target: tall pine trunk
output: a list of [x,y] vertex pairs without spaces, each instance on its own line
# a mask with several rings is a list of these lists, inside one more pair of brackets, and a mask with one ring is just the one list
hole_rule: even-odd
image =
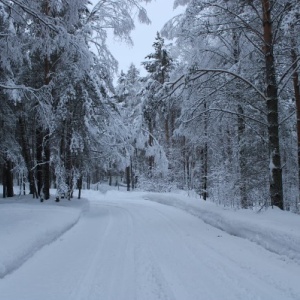
[[68,190],[67,193],[67,198],[69,201],[72,197],[73,189],[73,156],[70,148],[71,140],[71,131],[69,122],[67,122],[66,125],[66,146],[64,152],[65,150],[65,162],[66,178],[66,182]]
[[13,197],[14,196],[13,183],[12,164],[12,163],[9,159],[5,159],[5,161],[3,167],[3,198],[9,197]]
[[38,128],[36,130],[36,190],[37,196],[43,199],[41,192],[42,192],[43,186],[43,169],[42,165],[43,161],[43,136],[42,129],[41,129],[38,124]]
[[81,199],[81,193],[82,189],[83,177],[81,174],[77,181],[78,195],[78,199]]
[[244,135],[245,127],[245,121],[243,116],[244,112],[243,108],[239,103],[238,106],[238,135],[239,157],[239,169],[240,167],[239,185],[240,195],[241,207],[245,209],[248,208],[247,190],[246,183],[246,158],[243,139]]
[[[42,168],[42,183],[43,181],[42,190],[45,201],[46,200],[50,198],[50,133],[49,129],[45,129],[42,131],[43,141],[43,154],[42,159],[43,163]],[[45,80],[44,78],[45,85],[49,85],[50,81],[50,62],[48,57],[46,55],[44,62],[44,72]],[[46,0],[45,3],[45,15],[49,15],[50,13],[50,5],[48,0]]]
[[46,200],[50,198],[50,143],[49,130],[46,130],[43,140],[43,189],[44,199]]
[[50,195],[50,154],[49,135],[48,130],[45,130],[40,127],[38,127],[36,131],[36,160],[37,164],[36,169],[36,175],[37,195],[42,199],[40,200],[45,200],[49,199]]
[[131,178],[130,173],[130,166],[127,166],[125,172],[126,170],[126,179],[127,191],[130,191],[130,176]]
[[284,209],[283,197],[282,174],[279,138],[278,109],[278,88],[276,78],[275,60],[273,50],[273,34],[271,10],[273,1],[267,0],[262,0],[263,16],[263,31],[264,45],[263,50],[265,57],[266,94],[267,102],[268,136],[269,134],[269,148],[270,162],[269,166],[270,176],[270,184],[269,188],[270,192],[271,204],[283,209]]
[[206,202],[208,195],[208,131],[208,118],[206,110],[207,110],[207,103],[208,102],[204,101],[204,112],[205,110],[204,119],[204,135],[205,139],[204,143],[202,159],[202,197]]
[[27,135],[26,125],[26,121],[24,117],[20,115],[19,120],[19,129],[20,141],[22,152],[23,157],[27,168],[28,174],[27,178],[29,183],[29,193],[33,195],[35,193],[34,182],[34,176],[32,155],[30,149],[31,151],[30,146]]
[[296,31],[295,33],[294,26],[292,26],[291,29],[291,36],[292,34],[291,43],[291,56],[293,71],[294,69],[293,76],[293,84],[294,92],[296,107],[296,115],[297,121],[296,119],[297,137],[298,167],[298,189],[300,194],[300,90],[299,83],[298,64],[297,60],[298,58],[297,47],[295,37]]
[[[245,126],[244,110],[241,101],[242,101],[241,92],[242,88],[237,82],[237,92],[234,96],[237,103],[238,118],[237,123],[238,121],[238,140],[239,174],[239,185],[240,199],[241,207],[245,209],[248,208],[247,190],[246,181],[247,176],[246,171],[246,159],[244,142]],[[237,65],[239,62],[240,57],[239,36],[235,30],[233,32],[233,51],[234,63]]]
[[131,157],[130,162],[130,166],[131,182],[131,189],[134,190],[135,188],[135,184],[134,171],[133,164],[133,160]]
[[[153,135],[154,129],[154,123],[152,118],[150,117],[149,116],[148,124],[149,136],[148,141],[149,147],[152,147],[154,143]],[[149,165],[149,176],[152,177],[152,173],[154,166],[154,156],[152,155],[150,155],[148,159]]]

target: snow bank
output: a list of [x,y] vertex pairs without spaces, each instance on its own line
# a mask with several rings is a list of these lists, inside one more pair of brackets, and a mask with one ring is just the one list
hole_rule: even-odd
[[99,191],[83,191],[83,195],[90,201],[75,199],[71,201],[64,200],[58,204],[51,200],[41,203],[28,197],[16,197],[12,199],[0,199],[0,279],[15,270],[29,258],[39,249],[57,239],[78,221],[82,212],[86,209],[91,201],[117,199],[134,201],[149,200],[176,207],[202,219],[203,221],[232,235],[247,239],[263,247],[268,250],[293,260],[300,264],[300,216],[277,209],[269,209],[259,213],[249,210],[239,210],[235,211],[218,206],[212,203],[203,201],[195,197],[189,197],[185,194],[170,193],[166,194],[139,192],[130,193],[113,190],[105,190],[105,194]]
[[218,206],[213,203],[203,201],[194,197],[189,197],[185,195],[173,194],[146,193],[143,198],[149,200],[176,207],[202,219],[206,223],[224,231],[232,235],[247,239],[261,246],[270,251],[280,255],[285,256],[295,261],[300,264],[300,216],[289,212],[269,208],[268,210],[257,213],[251,210],[236,210],[236,211]]
[[0,200],[0,279],[18,268],[39,249],[55,240],[74,225],[78,221],[84,206],[84,200],[75,200],[67,203],[61,202],[57,204],[52,200],[41,203],[26,196],[22,198],[18,197]]

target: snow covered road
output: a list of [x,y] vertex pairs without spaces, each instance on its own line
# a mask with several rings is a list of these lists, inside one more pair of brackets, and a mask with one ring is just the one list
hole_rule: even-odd
[[300,299],[300,265],[291,260],[270,252],[250,241],[232,236],[203,222],[202,220],[176,208],[149,201],[142,200],[131,195],[126,198],[105,201],[96,199],[90,201],[90,209],[85,212],[77,224],[58,239],[40,250],[17,270],[0,280],[0,299],[7,300],[110,300],[154,300],[158,299],[169,300],[199,300],[220,299],[224,300],[247,299],[278,300]]

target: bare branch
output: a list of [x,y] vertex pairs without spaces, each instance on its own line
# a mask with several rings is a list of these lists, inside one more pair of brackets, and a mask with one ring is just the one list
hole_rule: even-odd
[[253,121],[267,127],[268,125],[267,123],[263,122],[249,116],[232,111],[219,108],[210,108],[206,110],[205,110],[193,117],[188,120],[182,120],[183,123],[189,123],[194,120],[201,116],[201,115],[206,114],[210,112],[217,111],[217,112],[221,112],[233,115],[240,116],[242,117]]
[[245,78],[240,75],[230,71],[222,69],[198,69],[192,72],[196,74],[199,73],[201,74],[190,79],[194,81],[195,80],[204,75],[202,74],[205,73],[214,73],[227,74],[236,78],[247,84],[249,86],[259,95],[265,100],[266,100],[266,97],[264,93],[258,89],[255,85]]
[[41,16],[35,11],[30,8],[26,5],[21,2],[22,1],[16,0],[9,0],[11,1],[4,0],[0,0],[3,4],[11,8],[13,8],[13,7],[12,3],[18,6],[24,11],[33,17],[36,18],[42,23],[46,26],[53,31],[57,33],[59,32],[58,27],[53,24],[49,22],[46,20],[51,18],[48,16],[43,16],[43,17]]

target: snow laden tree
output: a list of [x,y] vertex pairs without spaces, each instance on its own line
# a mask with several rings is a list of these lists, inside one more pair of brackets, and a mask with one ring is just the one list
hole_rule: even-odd
[[[148,165],[148,176],[152,178],[155,167],[160,167],[155,160],[157,150],[156,149],[159,144],[164,145],[166,150],[170,140],[169,113],[167,110],[168,106],[166,98],[164,100],[164,84],[168,81],[170,72],[172,68],[172,59],[162,37],[158,33],[153,44],[154,52],[146,56],[147,61],[141,62],[149,74],[146,79],[142,92],[143,110],[143,117],[147,125],[148,137],[147,147]],[[159,149],[159,155],[163,155]]]
[[141,100],[138,94],[141,88],[142,83],[139,71],[134,64],[131,64],[127,72],[125,74],[122,70],[118,79],[118,83],[116,89],[116,105],[118,109],[119,115],[122,121],[123,127],[126,134],[123,145],[124,159],[120,166],[123,166],[125,177],[125,181],[127,186],[127,190],[134,189],[137,182],[137,179],[140,175],[141,168],[139,160],[140,155],[139,151],[138,142],[140,139],[144,140],[145,134],[142,129],[142,121]]
[[172,60],[165,45],[164,38],[163,39],[158,31],[153,46],[155,52],[148,55],[145,58],[149,60],[142,62],[143,67],[144,66],[148,73],[150,73],[151,77],[157,81],[161,84],[165,83],[169,78],[169,74],[172,67]]
[[[146,189],[153,189],[152,183],[148,182],[149,170],[149,157],[151,157],[158,163],[160,167],[158,172],[163,172],[166,162],[163,149],[154,135],[151,136],[153,143],[150,149],[149,144],[149,133],[147,124],[145,124],[143,107],[144,109],[144,91],[145,79],[139,76],[139,72],[135,66],[132,63],[131,65],[126,73],[121,72],[116,89],[116,100],[118,109],[123,125],[125,136],[124,143],[124,156],[125,160],[122,165],[125,166],[125,174],[127,189],[134,188],[137,184]],[[152,173],[153,177],[154,169]]]
[[17,138],[17,122],[18,118],[16,114],[16,106],[20,99],[23,93],[20,85],[19,70],[22,66],[25,59],[23,53],[26,52],[24,45],[27,41],[24,37],[25,28],[22,23],[21,17],[13,18],[14,14],[10,8],[0,2],[0,51],[1,55],[0,66],[0,92],[1,96],[0,115],[0,136],[1,140],[0,147],[0,164],[2,168],[3,197],[10,197],[14,195],[13,182],[13,174],[19,173],[22,179],[26,172],[21,150]]
[[[136,11],[141,22],[150,23],[142,3],[147,1],[128,0],[124,1],[98,1],[93,6],[87,1],[59,1],[55,0],[35,1],[10,1],[2,0],[1,4],[2,20],[1,35],[2,41],[1,56],[4,62],[1,83],[2,93],[9,95],[7,102],[9,107],[9,97],[19,104],[10,109],[15,118],[11,118],[12,123],[9,127],[15,126],[18,138],[16,142],[20,147],[19,155],[21,159],[13,158],[19,165],[19,169],[25,171],[32,191],[42,199],[48,199],[51,178],[71,196],[75,182],[81,178],[91,161],[91,151],[104,152],[100,141],[109,117],[108,101],[112,88],[112,74],[118,65],[106,46],[106,28],[112,28],[114,34],[124,40],[130,41],[130,32],[134,27],[132,12]],[[4,153],[13,153],[11,143],[8,149],[1,149],[1,162],[4,163]],[[96,54],[90,50],[93,43]],[[6,113],[1,111],[1,120]]]
[[[292,166],[288,165],[290,159],[284,162],[289,166],[283,169],[284,174],[288,177],[288,181],[293,187],[295,178],[297,176],[298,186],[297,190],[300,191],[300,99],[299,76],[299,39],[297,33],[299,30],[299,11],[300,7],[298,1],[287,1],[285,7],[285,15],[284,13],[281,29],[282,29],[283,37],[280,41],[281,53],[280,59],[288,66],[290,66],[290,69],[284,70],[282,76],[284,83],[284,90],[283,94],[287,103],[288,103],[291,111],[296,111],[296,121],[297,143],[297,149],[293,150],[297,152],[297,163],[292,162]],[[294,124],[290,122],[296,122],[292,117],[290,121],[284,123],[286,129],[282,136],[286,136],[286,131],[291,131],[290,129]],[[294,164],[298,165],[297,175],[290,172],[285,172],[288,170],[293,170]],[[295,203],[297,203],[299,196],[299,192],[294,192],[291,194],[297,194]],[[288,139],[283,143],[288,145]],[[286,157],[290,157],[289,153]],[[289,193],[288,188],[286,192]]]
[[[187,187],[196,189],[205,200],[208,196],[210,189],[210,197],[214,196],[217,187],[234,200],[236,194],[246,194],[241,181],[246,177],[241,175],[245,173],[245,165],[241,163],[240,172],[240,180],[238,175],[239,165],[235,164],[235,157],[238,157],[238,152],[234,153],[232,146],[237,145],[237,141],[232,137],[237,136],[236,128],[236,114],[225,118],[223,115],[225,111],[235,110],[239,104],[238,110],[242,110],[241,103],[242,97],[238,93],[236,84],[231,85],[232,92],[229,93],[221,79],[206,74],[197,78],[188,84],[183,92],[179,94],[179,99],[187,99],[187,101],[181,104],[182,110],[180,121],[180,127],[176,130],[176,134],[182,136],[182,148],[184,171],[184,181]],[[231,68],[236,68],[238,72],[242,72],[241,67],[237,68],[237,60],[241,50],[242,40],[240,41],[240,33],[224,26],[222,32],[211,41],[209,36],[198,36],[199,27],[192,28],[185,23],[186,27],[179,27],[183,30],[190,30],[190,33],[184,33],[179,38],[182,61],[189,62],[184,66],[183,64],[175,70],[174,79],[180,73],[184,74],[193,72],[201,66],[217,68],[221,65]],[[212,23],[219,24],[228,20],[222,20],[223,16],[216,15]],[[241,116],[239,128],[241,133],[243,126],[243,119]],[[244,198],[242,206],[246,206],[248,201]],[[222,172],[224,177],[221,184],[220,179]],[[235,187],[240,186],[241,192]],[[218,121],[223,123],[218,127]],[[207,153],[214,153],[213,157]],[[222,153],[215,155],[223,149]]]
[[[287,97],[292,75],[295,70],[295,58],[293,65],[280,63],[283,51],[282,42],[286,37],[284,29],[288,24],[287,20],[293,19],[293,24],[297,24],[296,19],[291,17],[291,6],[297,8],[296,1],[241,1],[237,3],[233,1],[206,1],[194,0],[192,1],[178,1],[174,4],[187,4],[186,12],[181,16],[173,19],[165,26],[164,33],[169,37],[177,37],[177,44],[182,50],[184,59],[187,63],[186,71],[183,72],[184,76],[175,83],[174,88],[184,87],[187,91],[193,89],[196,84],[199,88],[198,94],[211,90],[202,100],[214,100],[208,107],[204,108],[200,101],[189,109],[190,116],[183,121],[187,124],[208,113],[212,116],[223,115],[223,121],[235,115],[237,123],[235,129],[228,135],[232,145],[229,149],[241,149],[235,152],[239,159],[238,171],[240,175],[239,183],[242,207],[247,207],[248,198],[252,193],[245,187],[252,181],[246,179],[246,173],[249,153],[251,146],[249,138],[255,132],[256,137],[261,137],[261,145],[265,144],[267,132],[267,149],[268,162],[264,158],[262,166],[268,166],[269,170],[262,178],[269,176],[269,196],[272,204],[284,209],[282,175],[282,161],[281,152],[284,144],[280,142],[280,131],[284,126],[290,115],[288,105],[282,105],[281,100]],[[233,139],[235,131],[239,139]],[[222,98],[226,101],[216,105]],[[232,169],[233,175],[238,170]],[[230,106],[224,108],[226,102]],[[256,115],[251,115],[252,110]]]

